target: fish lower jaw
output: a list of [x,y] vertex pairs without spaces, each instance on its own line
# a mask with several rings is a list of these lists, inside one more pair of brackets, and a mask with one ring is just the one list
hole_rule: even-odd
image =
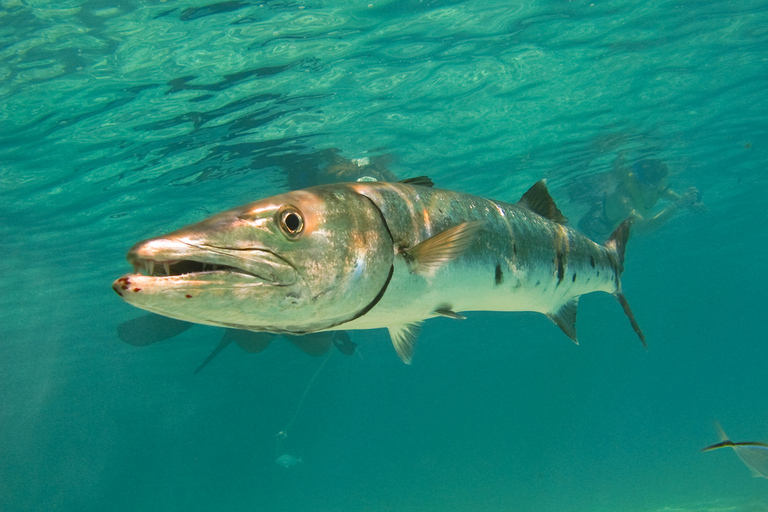
[[270,281],[254,275],[231,271],[211,271],[207,272],[167,276],[147,276],[140,274],[127,274],[113,282],[113,290],[125,300],[132,303],[137,301],[130,299],[134,296],[165,295],[175,293],[187,298],[198,296],[202,291],[214,289],[239,288],[277,285]]

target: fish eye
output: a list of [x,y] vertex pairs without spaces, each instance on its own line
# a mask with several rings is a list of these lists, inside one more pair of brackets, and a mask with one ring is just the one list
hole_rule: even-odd
[[287,237],[293,240],[302,234],[304,226],[304,220],[300,211],[292,206],[284,206],[278,213],[280,228]]

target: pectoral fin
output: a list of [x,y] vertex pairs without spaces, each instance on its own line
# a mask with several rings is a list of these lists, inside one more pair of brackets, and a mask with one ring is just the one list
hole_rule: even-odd
[[412,323],[388,328],[392,341],[394,347],[398,355],[404,363],[411,364],[413,354],[415,347],[416,340],[421,328],[421,323]]
[[423,241],[411,248],[403,251],[411,273],[428,276],[434,275],[441,265],[456,258],[468,249],[477,232],[483,225],[484,221],[473,221],[463,223],[446,230]]
[[574,343],[578,344],[575,325],[578,302],[578,297],[577,297],[562,305],[558,311],[547,315],[555,324],[559,326],[562,330]]

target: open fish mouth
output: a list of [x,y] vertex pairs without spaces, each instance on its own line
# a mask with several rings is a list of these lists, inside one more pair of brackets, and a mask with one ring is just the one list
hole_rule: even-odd
[[191,275],[211,274],[222,273],[235,273],[257,278],[265,281],[269,281],[269,279],[244,269],[228,265],[187,259],[183,260],[160,261],[149,259],[136,258],[131,261],[134,267],[134,274],[152,277],[177,277]]
[[129,251],[127,259],[133,266],[135,275],[161,279],[170,278],[177,280],[214,280],[218,277],[223,277],[229,280],[259,281],[265,284],[284,286],[294,284],[297,278],[296,270],[290,262],[267,249],[259,248],[231,248],[200,244],[192,244],[186,241],[162,239],[154,239],[139,244]]

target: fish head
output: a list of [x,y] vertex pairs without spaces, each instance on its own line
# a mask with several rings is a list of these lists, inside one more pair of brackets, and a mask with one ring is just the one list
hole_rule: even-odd
[[131,248],[127,257],[135,271],[116,280],[112,287],[127,303],[159,314],[191,322],[268,332],[305,333],[332,328],[360,316],[378,300],[390,279],[395,250],[393,242],[381,213],[372,201],[347,186],[336,184],[286,193],[229,210],[165,235],[140,242]]

